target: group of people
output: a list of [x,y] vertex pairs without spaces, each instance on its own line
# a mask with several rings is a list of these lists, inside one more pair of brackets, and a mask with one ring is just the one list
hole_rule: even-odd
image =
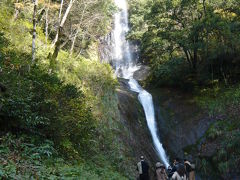
[[[166,170],[166,167],[162,164],[159,162],[156,163],[155,172],[155,174],[156,180],[195,180],[195,168],[194,164],[191,164],[186,158],[182,163],[179,158],[175,158],[173,164],[173,166],[169,166]],[[141,156],[140,159],[141,159],[137,164],[137,169],[139,176],[138,180],[149,180],[149,166],[143,156]]]

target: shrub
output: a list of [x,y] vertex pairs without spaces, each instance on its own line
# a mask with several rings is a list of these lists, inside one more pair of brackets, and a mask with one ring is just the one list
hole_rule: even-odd
[[164,61],[156,62],[152,65],[153,69],[152,67],[151,80],[152,82],[156,82],[158,86],[166,86],[181,87],[186,89],[191,88],[193,81],[189,75],[189,71],[185,63],[183,58],[172,58],[172,59]]
[[90,138],[93,136],[95,124],[92,116],[91,109],[86,106],[85,97],[82,92],[72,85],[65,85],[54,75],[50,76],[36,67],[31,73],[23,77],[13,73],[6,75],[3,82],[7,85],[9,90],[8,94],[3,97],[2,116],[0,123],[3,125],[0,127],[12,126],[10,127],[20,131],[26,131],[48,137],[55,141],[58,144],[64,147],[64,142],[70,142],[71,148],[75,148],[79,150],[85,150]]
[[1,137],[0,142],[0,179],[87,179],[91,180],[106,179],[110,179],[121,180],[126,179],[121,174],[117,173],[109,166],[98,166],[93,162],[87,162],[81,161],[81,163],[76,163],[76,161],[70,161],[69,159],[65,159],[58,154],[56,149],[53,146],[53,142],[45,139],[45,140],[36,136],[32,136],[30,137],[22,134],[17,137],[11,134],[6,135]]

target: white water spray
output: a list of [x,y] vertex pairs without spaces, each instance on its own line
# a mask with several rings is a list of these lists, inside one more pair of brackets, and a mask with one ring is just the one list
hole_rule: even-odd
[[116,71],[117,76],[122,77],[129,80],[129,85],[131,90],[138,93],[138,98],[144,109],[148,127],[151,133],[154,145],[158,155],[166,167],[170,166],[169,165],[168,159],[165,151],[163,147],[157,134],[157,125],[156,127],[154,108],[152,97],[147,91],[143,89],[133,77],[134,72],[139,69],[139,68],[134,61],[131,55],[129,42],[125,38],[129,30],[128,19],[128,11],[127,4],[126,0],[115,0],[115,3],[120,10],[119,12],[115,14],[115,24],[113,33],[114,35],[114,59]]

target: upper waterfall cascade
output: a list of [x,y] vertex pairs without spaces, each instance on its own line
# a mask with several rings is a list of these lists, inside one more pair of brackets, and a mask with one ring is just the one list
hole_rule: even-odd
[[154,107],[152,97],[150,93],[143,89],[133,77],[134,72],[140,68],[137,63],[132,56],[130,49],[130,45],[128,41],[127,41],[125,37],[129,30],[128,13],[127,3],[126,0],[115,0],[115,5],[121,10],[115,14],[114,19],[114,24],[113,37],[114,37],[112,41],[113,45],[113,54],[115,71],[117,76],[124,78],[129,80],[128,84],[129,84],[131,90],[138,93],[139,100],[143,107],[145,114],[149,130],[150,130],[154,145],[159,157],[167,168],[169,165],[168,158],[164,149],[160,141],[156,124],[155,119]]

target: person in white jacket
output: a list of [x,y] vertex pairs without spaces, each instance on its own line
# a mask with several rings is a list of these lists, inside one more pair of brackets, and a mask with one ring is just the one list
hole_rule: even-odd
[[180,176],[178,172],[177,171],[175,172],[174,173],[171,179],[174,180],[187,180],[185,173],[183,176]]
[[171,180],[187,180],[186,174],[186,170],[184,164],[180,162],[180,161],[177,157],[175,161],[174,160],[174,165],[173,172],[174,172],[171,178],[173,179]]

